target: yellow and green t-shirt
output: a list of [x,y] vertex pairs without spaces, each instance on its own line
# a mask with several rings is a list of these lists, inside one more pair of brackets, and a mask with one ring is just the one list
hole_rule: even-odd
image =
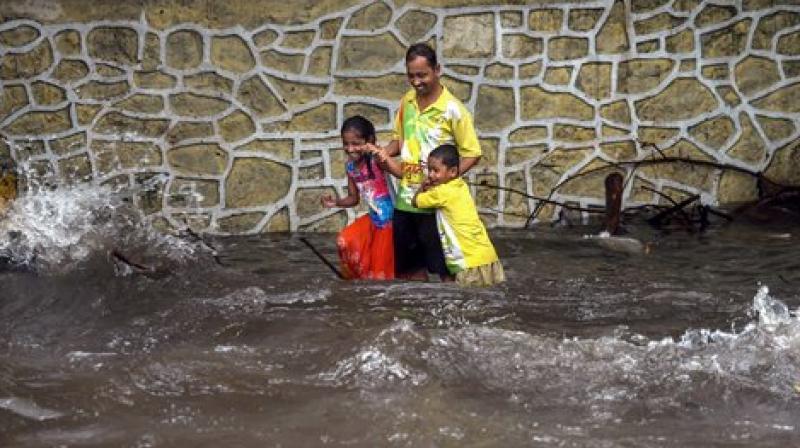
[[446,183],[438,185],[424,192],[419,193],[416,198],[416,204],[421,208],[436,208],[436,219],[446,263],[449,271],[454,274],[463,270],[480,266],[498,261],[497,254],[490,240],[485,227],[480,219],[472,197],[465,181],[459,177]]
[[456,146],[461,157],[479,157],[481,153],[471,114],[461,102],[451,94],[444,86],[442,92],[437,100],[422,111],[419,111],[415,90],[411,89],[401,100],[400,108],[395,118],[393,138],[401,143],[400,153],[402,172],[397,194],[395,207],[400,210],[419,213],[428,211],[413,207],[412,202],[413,197],[426,176],[425,164],[431,151],[442,144],[452,144]]

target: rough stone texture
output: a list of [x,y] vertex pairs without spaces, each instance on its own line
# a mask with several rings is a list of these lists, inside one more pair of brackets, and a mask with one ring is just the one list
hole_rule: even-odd
[[625,124],[631,124],[631,114],[627,102],[620,100],[601,107],[600,110],[600,116],[605,119],[614,122]]
[[659,122],[679,121],[689,119],[714,110],[718,105],[716,98],[707,88],[695,79],[681,78],[674,81],[658,94],[652,97],[635,102],[637,114],[641,120]]
[[189,88],[212,94],[228,95],[232,92],[234,81],[215,72],[205,72],[194,75],[185,76],[183,80],[185,86]]
[[787,78],[795,78],[800,77],[800,60],[793,61],[791,60],[783,60],[782,63],[782,67],[784,74]]
[[172,168],[177,172],[189,175],[195,174],[208,175],[219,175],[223,173],[227,164],[227,154],[218,144],[195,144],[172,148],[167,153],[167,160]]
[[668,128],[646,127],[639,127],[639,137],[642,143],[651,143],[661,147],[674,139],[674,137],[678,135],[679,131],[678,129]]
[[169,95],[169,101],[172,111],[178,115],[192,117],[206,117],[215,115],[224,111],[230,106],[230,102],[213,97],[188,93]]
[[147,70],[156,70],[161,64],[161,56],[160,37],[154,33],[147,33],[145,37],[143,53],[141,64],[142,69]]
[[774,84],[781,79],[777,64],[773,61],[769,59],[755,56],[749,56],[737,64],[734,69],[736,86],[745,96],[753,96]]
[[237,151],[249,151],[261,153],[277,159],[287,161],[292,159],[294,151],[293,150],[294,145],[292,140],[286,140],[272,139],[270,140],[254,140],[251,142],[236,148]]
[[725,171],[720,178],[717,194],[718,201],[723,204],[729,204],[750,203],[758,199],[758,194],[757,181],[756,177],[743,173],[732,171]]
[[502,52],[504,57],[512,59],[526,59],[541,54],[543,47],[543,40],[540,38],[533,37],[522,34],[504,34],[502,40]]
[[5,30],[0,32],[0,44],[7,47],[20,47],[28,44],[36,40],[40,35],[37,29],[28,25],[22,25],[17,27]]
[[637,153],[635,144],[631,141],[620,141],[622,142],[602,143],[600,144],[600,148],[603,154],[616,161],[626,161],[635,159]]
[[286,33],[280,44],[281,47],[292,50],[298,50],[303,49],[311,45],[316,34],[316,31],[296,31]]
[[705,78],[715,80],[724,80],[728,79],[730,75],[730,71],[727,64],[713,64],[711,65],[707,65],[702,68],[702,76]]
[[421,11],[409,10],[400,17],[395,23],[396,28],[400,31],[401,36],[409,42],[417,42],[424,38],[432,28],[436,21],[436,15]]
[[227,207],[251,207],[269,205],[282,199],[288,194],[291,183],[291,169],[285,165],[266,159],[247,157],[239,157],[234,160],[231,170],[225,181],[226,203]]
[[767,50],[772,48],[772,42],[776,33],[786,28],[800,24],[800,13],[788,11],[781,11],[773,14],[766,15],[760,19],[754,33],[752,45],[754,49],[760,49]]
[[87,137],[85,132],[82,132],[50,141],[49,142],[50,149],[56,154],[60,156],[79,151],[85,150],[87,147]]
[[579,89],[595,99],[603,99],[611,96],[611,79],[612,63],[597,62],[584,64],[581,68],[577,78],[577,85]]
[[53,79],[65,84],[80,80],[87,76],[89,71],[88,66],[83,61],[77,60],[72,60],[64,59],[57,64],[53,71]]
[[244,213],[218,218],[216,222],[216,228],[221,232],[235,234],[248,233],[257,229],[253,228],[259,223],[266,214],[261,212],[252,212],[250,213]]
[[52,134],[66,131],[71,129],[72,125],[68,108],[55,111],[35,111],[24,113],[2,129],[10,135],[35,135]]
[[484,76],[489,79],[498,80],[506,80],[513,77],[514,67],[508,65],[500,63],[494,63],[487,66],[484,71]]
[[790,119],[767,117],[769,116],[758,115],[756,118],[761,128],[768,139],[772,141],[777,141],[782,140],[791,136],[796,132],[796,127]]
[[[263,230],[265,232],[286,232],[291,230],[291,220],[288,208],[282,208],[277,212],[270,217],[269,220]],[[346,217],[345,220],[346,223]]]
[[506,151],[506,165],[509,166],[532,161],[537,159],[547,152],[548,148],[546,144],[535,144],[537,145],[509,147]]
[[356,97],[371,96],[378,99],[398,102],[400,97],[407,91],[408,87],[405,75],[385,75],[387,76],[369,77],[364,76],[348,78],[342,77],[337,77],[334,82],[334,94],[344,97],[354,96]]
[[551,67],[546,70],[544,78],[545,83],[553,85],[566,85],[570,83],[572,70],[570,67]]
[[569,11],[568,26],[570,30],[577,31],[588,31],[594,29],[598,22],[604,11],[603,9],[573,9]]
[[759,165],[766,161],[767,153],[767,146],[756,130],[747,114],[741,113],[739,118],[742,128],[741,135],[739,139],[727,153],[732,157],[747,162],[752,165]]
[[738,95],[732,87],[728,86],[720,86],[716,88],[718,93],[729,107],[734,107],[740,104],[741,100]]
[[641,93],[649,91],[660,84],[670,73],[674,66],[674,61],[667,59],[636,59],[620,63],[618,70],[618,79],[617,90],[622,93]]
[[276,41],[279,36],[278,32],[272,29],[266,29],[253,35],[252,41],[257,48],[261,48],[266,47],[270,45]]
[[[701,165],[680,162],[682,163],[676,163],[652,165],[640,168],[641,173],[651,179],[661,178],[666,179],[698,189],[703,191],[710,192],[713,187],[715,177],[714,169]],[[666,156],[694,160],[708,161],[709,157],[698,148],[686,140],[681,140],[663,152]]]
[[75,107],[78,123],[79,125],[84,126],[92,123],[99,112],[103,107],[102,105],[90,104],[83,104],[77,103]]
[[779,54],[795,56],[800,54],[800,30],[792,33],[781,36],[778,40],[776,49]]
[[355,12],[348,21],[347,28],[351,29],[369,31],[382,28],[388,25],[392,15],[392,10],[385,4],[381,2],[375,2]]
[[631,8],[632,12],[637,13],[641,13],[653,10],[664,5],[670,1],[668,0],[631,0]]
[[494,45],[495,39],[494,14],[469,14],[458,16],[449,16],[444,19],[444,38],[442,44],[442,54],[447,58],[484,58],[491,57],[495,51]]
[[[522,227],[525,223],[531,211],[529,207],[527,198],[520,194],[507,193],[506,196],[504,211],[504,224],[509,226],[518,227]],[[524,193],[526,189],[525,172],[515,172],[506,176],[505,183],[507,187]]]
[[667,37],[666,40],[666,50],[670,53],[689,53],[694,51],[695,45],[695,41],[694,34],[690,28]]
[[92,166],[90,158],[87,154],[81,154],[71,157],[62,159],[58,161],[58,170],[61,177],[63,179],[69,184],[81,182],[89,182],[92,178]]
[[233,35],[227,36],[220,36],[212,38],[211,43],[211,54],[210,52],[211,63],[221,69],[237,73],[245,73],[252,69],[255,65],[255,59],[246,44],[241,37]]
[[155,138],[164,135],[168,128],[169,124],[169,120],[165,119],[142,119],[125,115],[118,112],[109,112],[99,118],[92,130],[98,134],[123,135],[130,135]]
[[660,42],[657,38],[652,40],[640,42],[636,44],[636,48],[637,52],[642,53],[650,53],[657,52],[660,48]]
[[95,157],[97,173],[101,176],[107,176],[117,171],[133,169],[141,167],[156,167],[162,165],[162,156],[160,148],[155,144],[147,142],[123,142],[112,140],[93,140],[90,145],[90,148]]
[[594,128],[577,126],[556,124],[553,129],[553,138],[555,141],[574,142],[583,142],[590,141],[596,138],[596,133]]
[[274,77],[268,77],[269,84],[276,89],[281,102],[289,108],[293,108],[311,103],[320,99],[329,91],[330,84],[315,84],[296,82],[286,80]]
[[96,73],[103,77],[110,78],[123,76],[126,74],[125,70],[106,64],[100,63],[95,64]]
[[523,14],[519,11],[505,11],[500,13],[501,25],[505,28],[519,28],[523,23]]
[[781,88],[770,94],[754,102],[755,107],[765,110],[779,112],[796,113],[800,112],[800,83],[796,83]]
[[538,76],[542,70],[543,64],[540,60],[535,62],[526,64],[521,64],[519,67],[519,78],[522,79],[530,78]]
[[617,0],[611,10],[605,22],[602,26],[596,38],[596,49],[597,53],[606,54],[622,53],[629,49],[629,40],[627,32],[627,26],[625,14],[625,7],[623,1]]
[[155,114],[161,112],[164,108],[164,101],[161,96],[144,94],[136,94],[116,103],[114,107],[130,112],[146,114]]
[[[2,96],[0,102],[0,122],[4,120],[13,113],[18,110],[27,105],[29,102],[24,86],[5,86],[0,93]],[[2,144],[2,139],[0,139],[0,144]]]
[[55,85],[44,82],[39,81],[32,83],[31,88],[32,96],[36,104],[48,106],[56,105],[66,100],[66,93],[63,89]]
[[264,67],[283,72],[298,74],[302,72],[305,59],[305,56],[301,54],[290,54],[272,50],[261,52],[261,63]]
[[331,73],[331,68],[333,51],[331,46],[320,46],[315,49],[309,57],[309,63],[307,73],[312,76],[323,77],[328,77]]
[[149,71],[145,72],[136,72],[133,77],[135,86],[139,88],[150,89],[171,89],[176,85],[177,81],[175,77],[167,73],[156,71]]
[[122,96],[128,93],[130,89],[127,81],[112,82],[90,81],[75,89],[76,92],[79,98],[83,99],[104,100],[111,100]]
[[531,127],[521,127],[509,134],[509,139],[510,143],[525,143],[540,140],[547,138],[548,132],[546,127],[536,126]]
[[800,142],[795,141],[784,146],[776,150],[771,162],[764,172],[764,175],[772,181],[785,185],[800,185]]
[[536,119],[561,117],[566,118],[572,118],[580,120],[591,120],[594,115],[594,111],[593,107],[576,96],[568,93],[563,93],[549,92],[538,87],[528,87],[521,89],[520,93],[522,104],[521,114],[523,119],[529,120]]
[[747,45],[747,38],[751,23],[751,19],[744,19],[722,29],[701,35],[702,51],[702,56],[708,58],[729,57],[738,56],[743,52]]
[[589,44],[588,40],[583,38],[563,37],[556,37],[550,39],[548,43],[548,54],[549,58],[556,61],[560,61],[573,59],[577,59],[587,56],[589,49]]
[[676,27],[683,23],[684,19],[665,12],[663,12],[644,20],[636,21],[634,24],[634,29],[637,35],[643,35],[656,33],[661,31],[665,31]]
[[725,21],[736,16],[738,10],[733,6],[726,6],[710,4],[703,8],[701,12],[695,17],[695,24],[698,28],[702,28]]
[[220,199],[219,186],[219,182],[214,180],[183,178],[179,177],[174,179],[170,186],[167,198],[167,203],[170,207],[179,208],[190,208],[211,207],[219,204]]
[[199,138],[210,137],[214,134],[214,129],[212,123],[208,122],[178,122],[167,132],[167,141],[173,144],[179,143],[186,140]]
[[222,138],[227,142],[233,142],[241,140],[255,133],[256,129],[252,119],[245,113],[240,110],[237,110],[218,121],[219,132]]
[[558,32],[562,27],[564,14],[562,10],[556,9],[546,9],[542,10],[534,10],[530,11],[528,24],[530,29],[534,31],[545,32]]
[[386,108],[365,103],[351,103],[345,105],[343,109],[344,117],[350,117],[356,115],[360,115],[368,119],[377,127],[390,124],[390,111]]
[[285,122],[281,122],[269,127],[270,130],[278,132],[313,132],[319,129],[334,129],[336,126],[336,108],[334,104],[326,103],[303,112],[294,115],[292,119]]
[[695,126],[689,128],[689,134],[699,142],[714,149],[721,149],[725,143],[729,141],[735,133],[735,124],[731,118],[727,115],[723,115],[718,117],[707,120]]
[[28,52],[16,53],[18,52],[10,52],[5,54],[0,62],[0,80],[7,80],[23,78],[32,78],[46,71],[54,62],[52,50],[48,40],[43,40],[40,44]]
[[87,48],[89,56],[96,59],[114,62],[119,64],[130,65],[134,64],[138,61],[137,57],[138,49],[138,34],[134,29],[123,27],[99,27],[90,31],[87,36]]
[[166,42],[166,62],[171,68],[182,70],[195,68],[200,65],[203,59],[203,43],[201,35],[195,31],[189,30],[181,30],[168,34]]

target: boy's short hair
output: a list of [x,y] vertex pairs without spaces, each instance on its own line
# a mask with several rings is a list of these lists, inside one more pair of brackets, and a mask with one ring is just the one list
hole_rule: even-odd
[[429,158],[432,157],[439,159],[448,168],[459,167],[460,161],[459,154],[457,148],[453,145],[449,144],[445,144],[437,147],[429,154]]

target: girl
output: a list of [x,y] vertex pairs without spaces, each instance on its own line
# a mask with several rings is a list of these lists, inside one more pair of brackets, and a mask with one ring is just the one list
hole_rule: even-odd
[[337,238],[337,244],[344,276],[349,279],[394,279],[394,259],[392,226],[393,204],[384,172],[370,152],[368,148],[376,143],[376,136],[373,124],[363,116],[354,116],[345,120],[341,129],[343,146],[348,158],[345,166],[348,180],[348,196],[338,199],[328,196],[321,198],[324,207],[354,207],[363,198],[368,208],[368,214],[360,217],[341,231]]

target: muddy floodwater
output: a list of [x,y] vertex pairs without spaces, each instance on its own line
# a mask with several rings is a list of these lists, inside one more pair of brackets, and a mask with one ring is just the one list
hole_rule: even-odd
[[[491,232],[510,281],[499,287],[472,290],[442,283],[342,282],[299,240],[303,236],[330,259],[336,260],[333,234],[204,238],[163,236],[121,212],[124,205],[101,193],[87,191],[20,201],[11,212],[0,237],[0,250],[8,261],[0,271],[0,447],[96,446],[287,447],[335,446],[460,447],[552,446],[557,447],[787,447],[800,445],[800,228],[724,225],[701,234],[657,234],[634,228],[631,235],[652,244],[647,256],[631,245],[614,246],[590,237],[594,228],[548,228]],[[146,269],[132,267],[111,254],[115,250]]]

